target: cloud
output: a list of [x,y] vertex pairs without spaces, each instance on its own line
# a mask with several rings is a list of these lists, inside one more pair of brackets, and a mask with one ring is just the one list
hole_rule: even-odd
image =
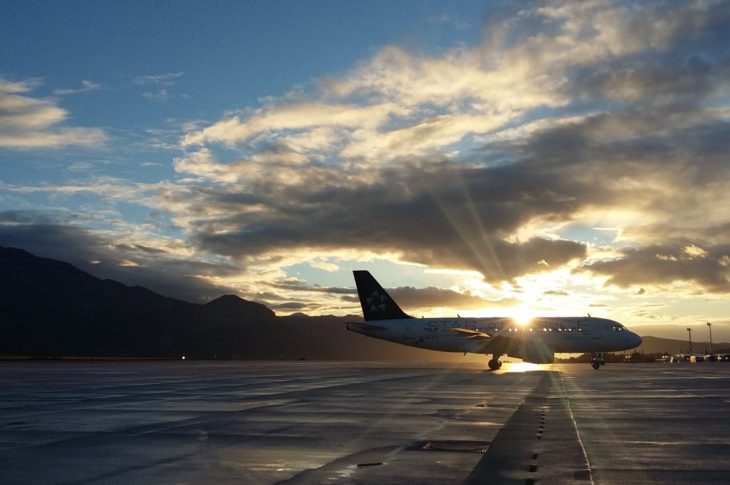
[[77,94],[85,92],[94,91],[102,89],[102,85],[91,81],[85,80],[81,80],[81,88],[69,89],[58,89],[54,90],[54,94],[59,95],[66,95]]
[[[680,234],[690,228],[700,244],[719,244],[723,236],[716,229],[730,226],[730,216],[714,208],[730,203],[726,188],[730,175],[725,155],[730,147],[730,108],[727,104],[730,50],[718,41],[727,37],[718,19],[729,18],[724,4],[699,2],[682,4],[649,3],[634,7],[617,2],[561,3],[502,9],[488,17],[485,42],[471,48],[459,47],[432,57],[390,45],[342,76],[320,80],[314,93],[294,93],[203,127],[193,126],[180,143],[190,151],[174,161],[177,172],[195,176],[183,199],[176,199],[193,242],[208,251],[243,258],[296,250],[335,250],[343,248],[384,253],[431,266],[480,271],[492,284],[580,263],[589,257],[587,244],[558,236],[562,227],[585,220],[590,228],[610,221],[621,239],[634,245],[651,244],[659,234]],[[216,160],[216,144],[239,151],[242,157],[229,161]]]
[[301,310],[311,309],[313,305],[311,303],[295,302],[287,302],[285,303],[281,303],[270,305],[270,309],[271,308],[275,310],[294,311],[303,311]]
[[[82,180],[71,180],[64,184],[50,184],[44,183],[32,185],[20,185],[8,184],[0,182],[0,190],[17,194],[46,194],[51,197],[70,196],[81,194],[94,196],[112,204],[120,202],[138,204],[153,207],[159,204],[156,194],[164,188],[164,184],[154,184],[134,183],[122,178],[107,176],[99,176],[91,175]],[[82,164],[74,170],[83,170],[87,167]],[[68,166],[73,168],[75,164]]]
[[184,75],[184,72],[179,72],[175,73],[164,73],[148,75],[141,75],[137,76],[132,80],[135,84],[143,86],[151,85],[168,86],[174,85],[176,81]]
[[[622,250],[620,257],[614,260],[595,262],[582,268],[595,274],[608,276],[607,284],[623,287],[642,285],[667,285],[680,282],[693,283],[707,291],[722,293],[730,293],[730,243],[701,248],[695,245],[678,242],[674,244],[654,245],[636,249],[632,248]],[[637,290],[642,294],[644,289]]]
[[421,288],[407,287],[399,287],[388,290],[389,293],[406,312],[410,309],[451,308],[465,310],[479,310],[487,308],[500,308],[515,305],[517,302],[513,300],[507,300],[491,301],[472,294],[459,292],[447,289],[432,287]]
[[0,246],[22,248],[38,256],[66,261],[100,278],[108,278],[133,286],[138,285],[147,287],[163,295],[195,302],[206,301],[222,294],[236,292],[232,288],[213,284],[210,279],[233,274],[240,270],[226,263],[218,262],[206,262],[189,253],[184,243],[171,240],[153,240],[135,239],[133,234],[108,231],[92,231],[84,228],[72,217],[66,217],[29,211],[0,211]]
[[416,57],[396,47],[389,47],[342,79],[322,81],[318,100],[312,101],[295,95],[265,108],[226,118],[206,127],[189,132],[180,140],[183,146],[198,146],[211,143],[224,143],[230,146],[246,142],[256,141],[256,137],[284,139],[294,136],[301,140],[310,135],[320,135],[322,127],[337,131],[339,142],[327,147],[331,153],[343,160],[355,159],[382,163],[403,157],[422,155],[458,142],[471,134],[488,132],[503,126],[528,110],[540,106],[559,106],[565,102],[565,96],[543,86],[539,79],[521,83],[512,65],[493,70],[483,69],[479,51],[456,50],[439,59]]
[[57,148],[67,146],[98,146],[103,144],[107,138],[105,132],[98,128],[67,127],[61,126],[68,117],[68,111],[58,106],[55,100],[29,97],[26,93],[32,91],[40,82],[36,80],[29,80],[13,82],[0,78],[0,147],[15,149],[50,148]]
[[356,291],[354,288],[324,287],[316,285],[308,285],[304,280],[293,278],[283,280],[279,280],[269,285],[278,290],[282,290],[300,292],[307,292],[324,293],[332,295],[356,295]]
[[220,121],[208,127],[188,133],[182,140],[183,146],[198,145],[209,143],[223,143],[231,145],[247,141],[263,133],[275,131],[294,131],[301,135],[301,131],[329,126],[349,129],[360,128],[374,128],[388,120],[395,113],[406,114],[406,111],[391,103],[368,106],[359,106],[347,104],[330,104],[319,102],[299,102],[282,106],[274,106],[258,111],[246,119],[235,116]]
[[[547,217],[555,219],[569,216],[576,206],[575,200],[562,194],[570,183],[554,171],[527,171],[520,164],[496,168],[470,168],[446,161],[438,165],[396,167],[343,173],[337,168],[296,171],[287,179],[268,177],[266,172],[247,180],[248,191],[242,191],[238,184],[189,194],[174,202],[182,205],[191,216],[189,229],[196,244],[208,251],[240,257],[294,249],[316,248],[323,250],[346,248],[401,254],[402,259],[441,267],[476,269],[492,282],[511,279],[522,274],[550,270],[585,256],[586,246],[571,241],[534,238],[523,241],[508,241],[508,237],[522,224],[534,218]],[[188,169],[199,175],[210,173],[217,177],[225,173],[226,165],[217,164],[206,156],[201,165]]]
[[578,96],[590,98],[599,96],[606,99],[628,102],[635,102],[639,101],[643,104],[673,104],[695,102],[723,93],[729,87],[728,75],[730,64],[727,59],[712,59],[696,54],[686,58],[670,59],[628,59],[612,62],[603,67],[599,66],[588,70],[582,70],[576,73],[574,81],[570,86]]
[[[610,286],[625,287],[680,283],[718,293],[727,292],[724,248],[730,237],[730,212],[718,208],[729,207],[730,96],[730,10],[725,2],[645,2],[641,4],[599,1],[507,4],[487,13],[482,43],[429,54],[388,45],[343,74],[318,79],[307,93],[300,90],[231,112],[211,123],[188,123],[179,143],[184,152],[172,162],[179,179],[159,186],[150,203],[167,212],[198,252],[236,260],[242,266],[289,264],[298,256],[348,251],[351,258],[374,254],[431,267],[479,271],[495,287],[526,275],[580,269],[571,276],[607,278]],[[170,89],[183,72],[135,77],[151,98]],[[569,232],[568,227],[615,227],[615,239],[589,243]],[[431,300],[468,306],[479,302],[432,290]],[[354,295],[309,287],[288,290],[343,300]]]
[[[514,305],[518,302],[511,300],[492,301],[473,294],[460,292],[448,289],[435,287],[417,288],[408,286],[387,289],[388,293],[397,301],[399,305],[407,311],[438,308],[457,308],[463,310],[477,310],[492,307],[502,307]],[[344,301],[359,304],[356,288],[324,287],[310,284],[298,279],[288,279],[275,282],[271,286],[279,291],[285,291],[290,298],[294,295],[301,294],[300,299],[306,299],[306,293],[317,293],[336,297]],[[306,304],[298,303],[298,309],[304,308]]]
[[142,92],[142,96],[150,101],[163,103],[177,96],[169,92],[168,88],[174,85],[184,74],[184,72],[166,73],[147,75],[142,75],[136,76],[133,80],[134,84],[141,86],[145,86],[155,88],[154,90]]
[[168,92],[166,88],[162,88],[157,91],[153,92],[142,92],[142,96],[151,101],[158,102],[165,102],[169,100],[173,96]]

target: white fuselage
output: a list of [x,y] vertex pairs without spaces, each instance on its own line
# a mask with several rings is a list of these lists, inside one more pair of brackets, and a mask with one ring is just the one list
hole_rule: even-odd
[[[374,337],[411,346],[442,351],[494,354],[507,354],[532,362],[550,362],[554,352],[573,353],[619,351],[639,346],[641,338],[613,320],[590,317],[540,317],[522,325],[509,318],[436,318],[379,320],[347,325],[348,330]],[[465,334],[464,330],[475,332]]]

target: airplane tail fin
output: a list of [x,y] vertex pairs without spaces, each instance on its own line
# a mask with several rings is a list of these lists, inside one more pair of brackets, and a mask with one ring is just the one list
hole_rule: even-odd
[[360,302],[363,312],[364,319],[367,321],[378,320],[403,319],[413,318],[402,311],[397,304],[387,293],[369,272],[364,270],[357,270],[353,272]]

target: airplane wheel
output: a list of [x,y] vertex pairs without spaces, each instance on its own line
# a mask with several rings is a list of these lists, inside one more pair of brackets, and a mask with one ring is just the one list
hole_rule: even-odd
[[592,367],[597,370],[600,368],[600,364],[596,363],[594,363],[593,362]]
[[502,365],[502,362],[498,360],[494,359],[493,359],[488,362],[488,365],[490,369],[490,370],[495,371],[500,369]]

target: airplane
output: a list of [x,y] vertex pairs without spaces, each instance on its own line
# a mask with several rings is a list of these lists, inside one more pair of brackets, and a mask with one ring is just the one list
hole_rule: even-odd
[[503,355],[513,356],[532,363],[553,363],[555,352],[568,353],[592,353],[591,365],[596,369],[605,364],[602,352],[628,350],[641,344],[641,337],[630,331],[620,323],[609,319],[590,317],[538,317],[523,325],[508,317],[472,318],[415,318],[405,313],[367,270],[357,270],[353,272],[365,322],[347,323],[347,330],[371,337],[390,341],[405,345],[441,351],[492,354],[487,366],[493,371],[501,368],[502,363],[499,359]]

